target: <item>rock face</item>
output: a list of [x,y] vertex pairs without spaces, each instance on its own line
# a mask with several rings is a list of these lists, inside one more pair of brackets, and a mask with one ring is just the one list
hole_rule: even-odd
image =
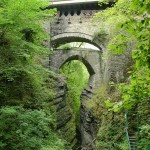
[[93,90],[93,88],[89,86],[82,91],[81,99],[80,116],[80,129],[77,130],[75,122],[75,117],[71,110],[71,109],[68,103],[67,102],[67,85],[65,81],[66,80],[65,77],[61,76],[62,77],[57,78],[56,83],[56,93],[57,93],[53,101],[53,106],[54,104],[56,108],[57,124],[57,130],[64,139],[69,143],[70,143],[73,149],[77,149],[76,148],[84,150],[94,150],[95,140],[98,130],[98,125],[99,125],[97,120],[86,106],[86,101],[90,100],[93,96],[94,95]]
[[53,106],[54,104],[56,108],[57,124],[57,130],[64,139],[70,143],[73,148],[77,141],[76,138],[76,131],[75,120],[73,115],[67,102],[67,89],[66,78],[63,76],[61,76],[56,79],[56,93],[57,93],[54,100],[53,101]]
[[82,149],[89,150],[93,150],[94,148],[96,137],[98,130],[98,120],[92,115],[91,111],[87,108],[86,103],[86,101],[90,100],[93,96],[94,95],[93,90],[91,87],[87,87],[89,88],[84,89],[81,96],[81,106],[80,110],[81,126],[80,130],[81,134],[81,143]]

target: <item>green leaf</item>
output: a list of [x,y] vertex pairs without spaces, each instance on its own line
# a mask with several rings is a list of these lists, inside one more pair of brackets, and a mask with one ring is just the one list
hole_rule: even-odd
[[106,107],[112,107],[113,105],[112,101],[111,103],[110,100],[105,100],[107,101],[104,101],[106,105]]

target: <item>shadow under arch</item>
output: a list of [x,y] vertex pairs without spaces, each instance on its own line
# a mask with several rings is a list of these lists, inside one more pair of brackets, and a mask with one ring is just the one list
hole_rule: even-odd
[[69,43],[72,42],[85,42],[93,45],[99,49],[100,50],[102,50],[104,47],[102,43],[103,43],[103,42],[93,36],[92,35],[78,32],[68,32],[64,33],[58,34],[52,37],[51,36],[51,40],[53,48],[56,48],[63,44]]
[[91,78],[95,73],[94,69],[93,68],[88,61],[84,58],[78,55],[74,55],[68,58],[60,65],[59,69],[59,71],[61,67],[66,63],[73,60],[77,60],[82,62],[86,67],[89,73],[90,77]]

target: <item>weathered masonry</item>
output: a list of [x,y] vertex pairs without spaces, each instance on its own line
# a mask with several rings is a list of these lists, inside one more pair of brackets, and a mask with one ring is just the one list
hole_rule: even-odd
[[90,49],[78,48],[72,48],[74,49],[66,50],[62,50],[54,51],[54,54],[50,56],[50,60],[51,60],[50,64],[51,66],[51,70],[53,70],[55,72],[59,73],[59,70],[61,67],[62,66],[69,61],[75,60],[79,60],[79,61],[83,62],[83,63],[86,67],[90,75],[89,84],[89,86],[93,88],[94,87],[98,87],[100,85],[101,77],[102,79],[101,75],[100,56],[100,52],[95,50]]
[[53,23],[51,23],[48,30],[50,30],[51,34],[51,41],[52,41],[51,45],[53,48],[57,48],[60,44],[64,44],[70,42],[85,42],[90,43],[97,47],[101,50],[105,50],[105,44],[100,36],[100,38],[95,38],[95,35],[97,31],[99,26],[98,26],[97,22],[93,22],[92,19],[96,12],[103,10],[109,6],[101,6],[103,7],[98,6],[98,0],[84,0],[80,1],[78,0],[74,0],[70,1],[66,0],[66,1],[60,3],[60,1],[55,1],[52,6],[49,7],[52,8],[57,8],[58,12]]
[[[76,131],[69,127],[71,120],[71,114],[68,109],[66,109],[67,105],[66,101],[66,97],[67,91],[65,87],[64,83],[58,83],[58,95],[56,99],[61,107],[58,107],[57,111],[58,115],[58,127],[60,131],[71,137],[69,142],[73,145],[74,149],[90,150],[94,150],[94,143],[95,141],[99,123],[94,117],[90,111],[87,107],[85,101],[90,101],[93,96],[95,88],[99,87],[104,79],[106,77],[108,81],[111,76],[113,71],[113,77],[122,73],[122,66],[116,69],[111,62],[107,62],[104,69],[104,63],[102,59],[103,54],[106,50],[106,45],[105,36],[107,36],[103,34],[96,36],[97,31],[99,26],[97,22],[92,21],[93,16],[99,11],[101,11],[112,5],[112,1],[110,0],[110,3],[108,5],[98,6],[98,0],[65,0],[63,1],[55,0],[52,5],[49,6],[49,8],[57,8],[57,15],[52,23],[48,23],[46,27],[51,36],[51,40],[49,46],[54,52],[50,57],[50,67],[54,72],[59,73],[59,69],[60,69],[62,65],[69,61],[78,60],[82,62],[86,66],[88,71],[90,75],[89,83],[87,87],[82,91],[81,97],[80,120],[80,130],[77,134]],[[57,49],[60,45],[65,44],[72,42],[82,42],[89,43],[97,47],[100,50],[93,50],[89,48],[84,49],[80,48],[72,48],[67,50],[61,49]],[[121,61],[122,63],[122,58],[120,59],[116,56],[117,61]],[[70,133],[75,136],[70,136],[69,132]],[[80,143],[75,147],[76,143]],[[113,69],[111,71],[111,66]]]

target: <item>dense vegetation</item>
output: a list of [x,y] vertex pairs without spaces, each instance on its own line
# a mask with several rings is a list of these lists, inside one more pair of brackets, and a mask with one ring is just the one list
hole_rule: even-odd
[[[97,16],[104,20],[104,25],[105,25],[109,28],[102,28],[102,31],[108,33],[110,39],[108,45],[108,50],[112,51],[114,55],[115,54],[121,54],[128,49],[130,42],[132,45],[132,47],[130,47],[132,51],[132,58],[134,59],[133,68],[130,73],[130,77],[129,81],[130,85],[126,85],[127,83],[123,84],[123,86],[121,86],[123,94],[123,98],[122,107],[126,108],[130,108],[140,101],[145,100],[149,100],[150,95],[149,94],[149,86],[150,80],[149,75],[150,67],[150,63],[149,40],[149,15],[150,11],[149,9],[150,3],[148,0],[144,1],[132,0],[120,0],[111,8],[109,8],[103,12],[98,13]],[[111,24],[113,26],[108,26]]]
[[24,109],[23,107],[19,106],[14,106],[8,107],[8,106],[0,109],[0,118],[1,122],[0,123],[0,149],[3,150],[31,150],[36,150],[34,149],[41,150],[48,150],[46,149],[57,150],[64,149],[64,145],[61,139],[58,138],[58,137],[50,127],[52,127],[53,118],[51,114],[51,116],[46,114],[43,110],[39,110],[35,109],[34,110],[30,109]]
[[[137,136],[138,140],[138,149],[146,150],[150,140],[149,132],[150,122],[149,116],[150,95],[150,67],[149,30],[149,17],[150,9],[149,11],[150,4],[149,0],[142,1],[136,0],[118,0],[113,6],[112,8],[109,8],[104,11],[98,13],[96,17],[96,21],[98,19],[102,20],[100,33],[107,33],[108,37],[108,45],[107,60],[112,55],[120,55],[124,53],[129,49],[132,53],[133,64],[130,64],[130,70],[127,74],[126,79],[121,83],[111,83],[110,91],[107,91],[109,95],[105,95],[105,98],[101,99],[101,102],[108,98],[105,102],[109,109],[116,112],[123,113],[128,111],[128,121],[130,124],[129,129],[128,127],[129,134],[133,134]],[[106,109],[100,119],[103,119],[102,123],[104,122],[100,128],[98,136],[99,140],[98,139],[97,145],[98,149],[121,149],[125,150],[128,149],[128,145],[126,144],[120,143],[123,140],[124,135],[119,135],[118,131],[123,134],[123,128],[125,121],[124,119],[122,120],[121,114],[110,112],[105,113]],[[106,118],[109,118],[110,122],[105,127]],[[100,6],[103,3],[107,3],[107,0],[101,0]],[[118,121],[123,124],[118,125]],[[107,131],[103,134],[102,130]],[[102,96],[100,91],[98,95]],[[108,117],[113,114],[112,118]],[[102,108],[106,105],[102,104]],[[114,139],[117,135],[118,139]],[[108,142],[110,144],[103,144]],[[137,121],[134,120],[138,117]],[[121,127],[122,129],[118,128]]]
[[48,2],[43,0],[44,1],[36,0],[0,0],[0,149],[3,150],[24,150],[29,150],[33,149],[40,150],[44,150],[48,149],[55,150],[66,149],[63,142],[54,131],[55,127],[55,118],[53,110],[49,103],[51,101],[55,94],[53,90],[55,85],[54,78],[51,72],[44,68],[42,62],[42,58],[47,57],[48,49],[44,45],[43,41],[48,40],[48,36],[46,35],[42,26],[45,19],[53,16],[56,11],[54,10],[42,10],[42,8],[48,6]]
[[[56,10],[43,10],[48,4],[47,0],[0,0],[0,150],[69,150],[69,148],[64,140],[59,136],[55,130],[56,126],[56,122],[55,109],[50,103],[55,96],[55,87],[57,75],[45,68],[42,59],[48,56],[49,51],[46,47],[44,42],[49,40],[42,26],[45,19],[53,18]],[[109,59],[110,55],[120,55],[124,53],[129,49],[131,50],[133,63],[130,66],[130,70],[127,74],[126,79],[121,83],[111,83],[108,89],[105,83],[95,91],[95,96],[87,104],[92,113],[100,121],[100,126],[96,142],[96,149],[109,150],[128,150],[128,142],[125,136],[125,123],[124,114],[128,111],[128,122],[130,122],[130,127],[129,132],[138,136],[138,150],[145,150],[150,142],[150,114],[150,51],[149,46],[150,32],[149,28],[150,0],[118,0],[112,7],[98,13],[95,18],[99,23],[101,28],[98,32],[107,34],[108,50],[105,59]],[[76,115],[76,124],[78,127],[80,122],[79,113],[81,92],[88,82],[89,75],[82,62],[76,61],[72,61],[66,63],[59,71],[67,77],[68,91],[68,100],[70,107]],[[107,2],[107,0],[100,0],[100,5]],[[68,46],[64,46],[63,49],[68,49]]]

